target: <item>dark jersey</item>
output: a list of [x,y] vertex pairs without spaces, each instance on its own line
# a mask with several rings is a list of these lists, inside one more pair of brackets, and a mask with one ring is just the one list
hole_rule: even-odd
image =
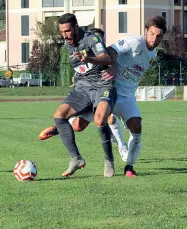
[[104,67],[103,66],[95,65],[90,63],[86,63],[80,62],[78,58],[74,58],[73,53],[74,52],[79,52],[86,56],[86,55],[94,57],[107,52],[105,46],[97,36],[90,32],[86,32],[82,30],[80,30],[80,36],[81,38],[77,47],[74,47],[68,44],[66,44],[69,53],[69,57],[70,63],[73,67],[75,71],[76,83],[76,85],[80,85],[94,87],[102,87],[106,85],[107,86],[111,85],[111,87],[113,83],[114,82],[110,81],[101,80],[102,75],[102,71],[108,68],[108,66]]

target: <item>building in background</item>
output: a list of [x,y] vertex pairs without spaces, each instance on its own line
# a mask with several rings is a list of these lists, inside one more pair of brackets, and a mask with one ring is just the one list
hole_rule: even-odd
[[21,66],[24,68],[28,62],[33,42],[36,38],[36,36],[33,30],[36,28],[36,21],[44,22],[48,17],[56,16],[60,16],[65,13],[74,13],[77,17],[80,26],[88,30],[93,27],[97,27],[104,28],[100,21],[101,16],[101,12],[103,0],[15,0],[6,0],[6,7],[7,11],[6,22],[7,43],[6,54],[7,66]]
[[79,25],[80,26],[87,30],[93,27],[99,27],[105,31],[106,35],[106,44],[109,45],[124,36],[131,34],[144,34],[144,24],[147,19],[156,15],[161,15],[165,17],[170,28],[173,25],[177,25],[184,31],[184,35],[187,36],[187,0],[106,0],[15,0],[6,0],[6,49],[4,53],[6,62],[5,66],[25,66],[28,62],[33,41],[36,37],[33,31],[36,24],[36,20],[42,22],[46,20],[46,18],[54,16],[60,16],[65,13],[74,13],[77,17]]
[[6,30],[4,29],[5,30],[1,30],[0,33],[0,68],[3,68],[1,67],[6,66]]

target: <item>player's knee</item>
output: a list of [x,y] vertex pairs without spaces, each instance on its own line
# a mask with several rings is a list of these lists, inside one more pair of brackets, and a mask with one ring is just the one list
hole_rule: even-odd
[[60,109],[57,109],[55,113],[53,114],[53,118],[65,118],[63,114]]
[[100,115],[95,115],[94,118],[94,122],[97,127],[100,127],[107,124],[107,122],[104,116]]
[[80,118],[75,118],[77,119],[73,120],[72,125],[73,130],[76,132],[80,132],[84,130],[89,124],[89,121],[88,121],[84,119],[79,117]]
[[75,113],[73,109],[67,104],[61,104],[57,109],[53,116],[55,118],[60,118],[67,119],[74,113]]
[[116,116],[112,114],[108,117],[108,123],[109,125],[113,125],[114,124],[116,120]]
[[132,133],[140,134],[142,130],[141,118],[139,117],[134,117],[130,118],[127,122],[127,126],[131,132]]

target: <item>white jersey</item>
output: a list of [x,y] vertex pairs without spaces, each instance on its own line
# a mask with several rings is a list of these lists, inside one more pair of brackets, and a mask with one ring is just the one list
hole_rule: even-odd
[[149,51],[147,47],[143,36],[127,36],[129,37],[125,37],[120,40],[115,44],[111,45],[112,48],[115,49],[118,54],[116,57],[116,61],[115,68],[116,74],[115,85],[117,89],[118,94],[126,97],[130,97],[135,96],[135,93],[143,74],[149,67],[152,62],[156,57],[156,50],[154,49],[153,51]]

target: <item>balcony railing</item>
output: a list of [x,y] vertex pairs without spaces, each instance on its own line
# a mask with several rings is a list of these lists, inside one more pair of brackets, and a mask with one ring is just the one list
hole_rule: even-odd
[[77,6],[94,6],[95,4],[95,0],[73,0],[72,3],[72,4],[74,7]]

